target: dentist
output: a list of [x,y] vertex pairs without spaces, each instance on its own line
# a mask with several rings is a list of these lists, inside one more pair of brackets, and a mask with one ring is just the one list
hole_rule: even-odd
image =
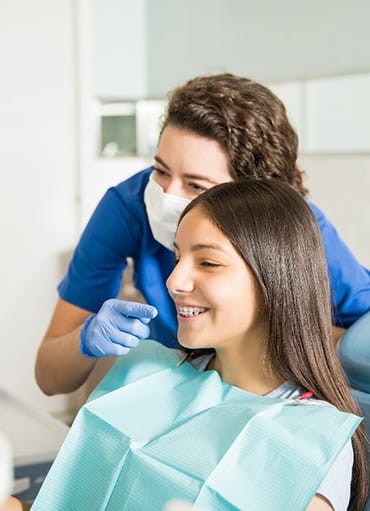
[[[177,314],[164,283],[174,267],[173,240],[178,218],[188,202],[206,190],[218,184],[251,176],[283,180],[305,197],[308,191],[303,184],[303,174],[297,165],[298,138],[288,120],[284,105],[268,88],[249,79],[229,74],[196,77],[171,93],[153,165],[107,191],[101,200],[86,227],[75,250],[67,272],[58,287],[59,297],[49,325],[38,351],[35,369],[36,379],[41,389],[49,395],[74,391],[83,384],[100,357],[124,355],[146,338],[156,339],[169,347],[176,347]],[[331,288],[334,337],[338,338],[349,326],[370,309],[370,272],[361,266],[341,239],[333,226],[319,209],[310,203],[323,235]],[[125,302],[116,298],[122,285],[122,273],[127,264],[127,258],[132,258],[134,265],[134,283],[147,303]]]

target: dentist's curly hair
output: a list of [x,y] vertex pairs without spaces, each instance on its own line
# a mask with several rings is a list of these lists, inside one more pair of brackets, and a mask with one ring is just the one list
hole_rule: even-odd
[[169,93],[167,110],[162,125],[162,131],[166,126],[171,125],[213,140],[218,142],[228,158],[230,174],[236,181],[249,176],[272,178],[276,177],[291,184],[305,197],[308,191],[303,184],[303,172],[297,167],[298,137],[288,119],[285,106],[275,94],[265,86],[250,79],[226,73],[201,76],[190,80]]
[[[266,357],[274,374],[281,378],[313,391],[315,396],[336,406],[339,410],[361,415],[358,407],[352,398],[332,340],[332,326],[329,283],[326,260],[320,231],[313,213],[304,198],[291,185],[275,179],[246,178],[242,181],[225,183],[211,188],[197,197],[184,209],[179,222],[194,208],[200,209],[221,232],[226,236],[254,274],[261,296],[261,315],[265,318],[268,331],[266,341]],[[363,509],[368,489],[367,467],[364,430],[361,425],[352,438],[354,457],[350,505],[349,510],[356,511]]]

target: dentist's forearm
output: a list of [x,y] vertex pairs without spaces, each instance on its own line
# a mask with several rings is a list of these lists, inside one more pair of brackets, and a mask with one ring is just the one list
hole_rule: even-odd
[[48,395],[72,392],[80,387],[86,380],[96,363],[96,359],[91,359],[82,355],[79,351],[81,326],[71,332],[59,337],[45,337],[42,342],[39,348],[36,362],[35,371],[36,381],[43,392]]
[[13,497],[9,497],[2,505],[0,502],[0,511],[27,511],[31,509],[31,504],[21,501]]

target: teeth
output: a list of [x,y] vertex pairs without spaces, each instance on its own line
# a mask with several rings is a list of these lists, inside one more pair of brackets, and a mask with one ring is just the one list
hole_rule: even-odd
[[180,316],[185,317],[191,317],[196,316],[206,311],[206,309],[205,308],[197,307],[193,307],[179,306],[178,308],[179,314]]

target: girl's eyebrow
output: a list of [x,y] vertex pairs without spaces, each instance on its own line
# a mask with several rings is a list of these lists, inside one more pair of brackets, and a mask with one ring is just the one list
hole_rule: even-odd
[[[230,253],[221,246],[221,245],[209,243],[202,243],[200,244],[196,244],[191,246],[191,251],[196,251],[206,249],[210,249],[220,251],[226,254]],[[174,248],[179,251],[179,248],[175,241],[174,243]]]

